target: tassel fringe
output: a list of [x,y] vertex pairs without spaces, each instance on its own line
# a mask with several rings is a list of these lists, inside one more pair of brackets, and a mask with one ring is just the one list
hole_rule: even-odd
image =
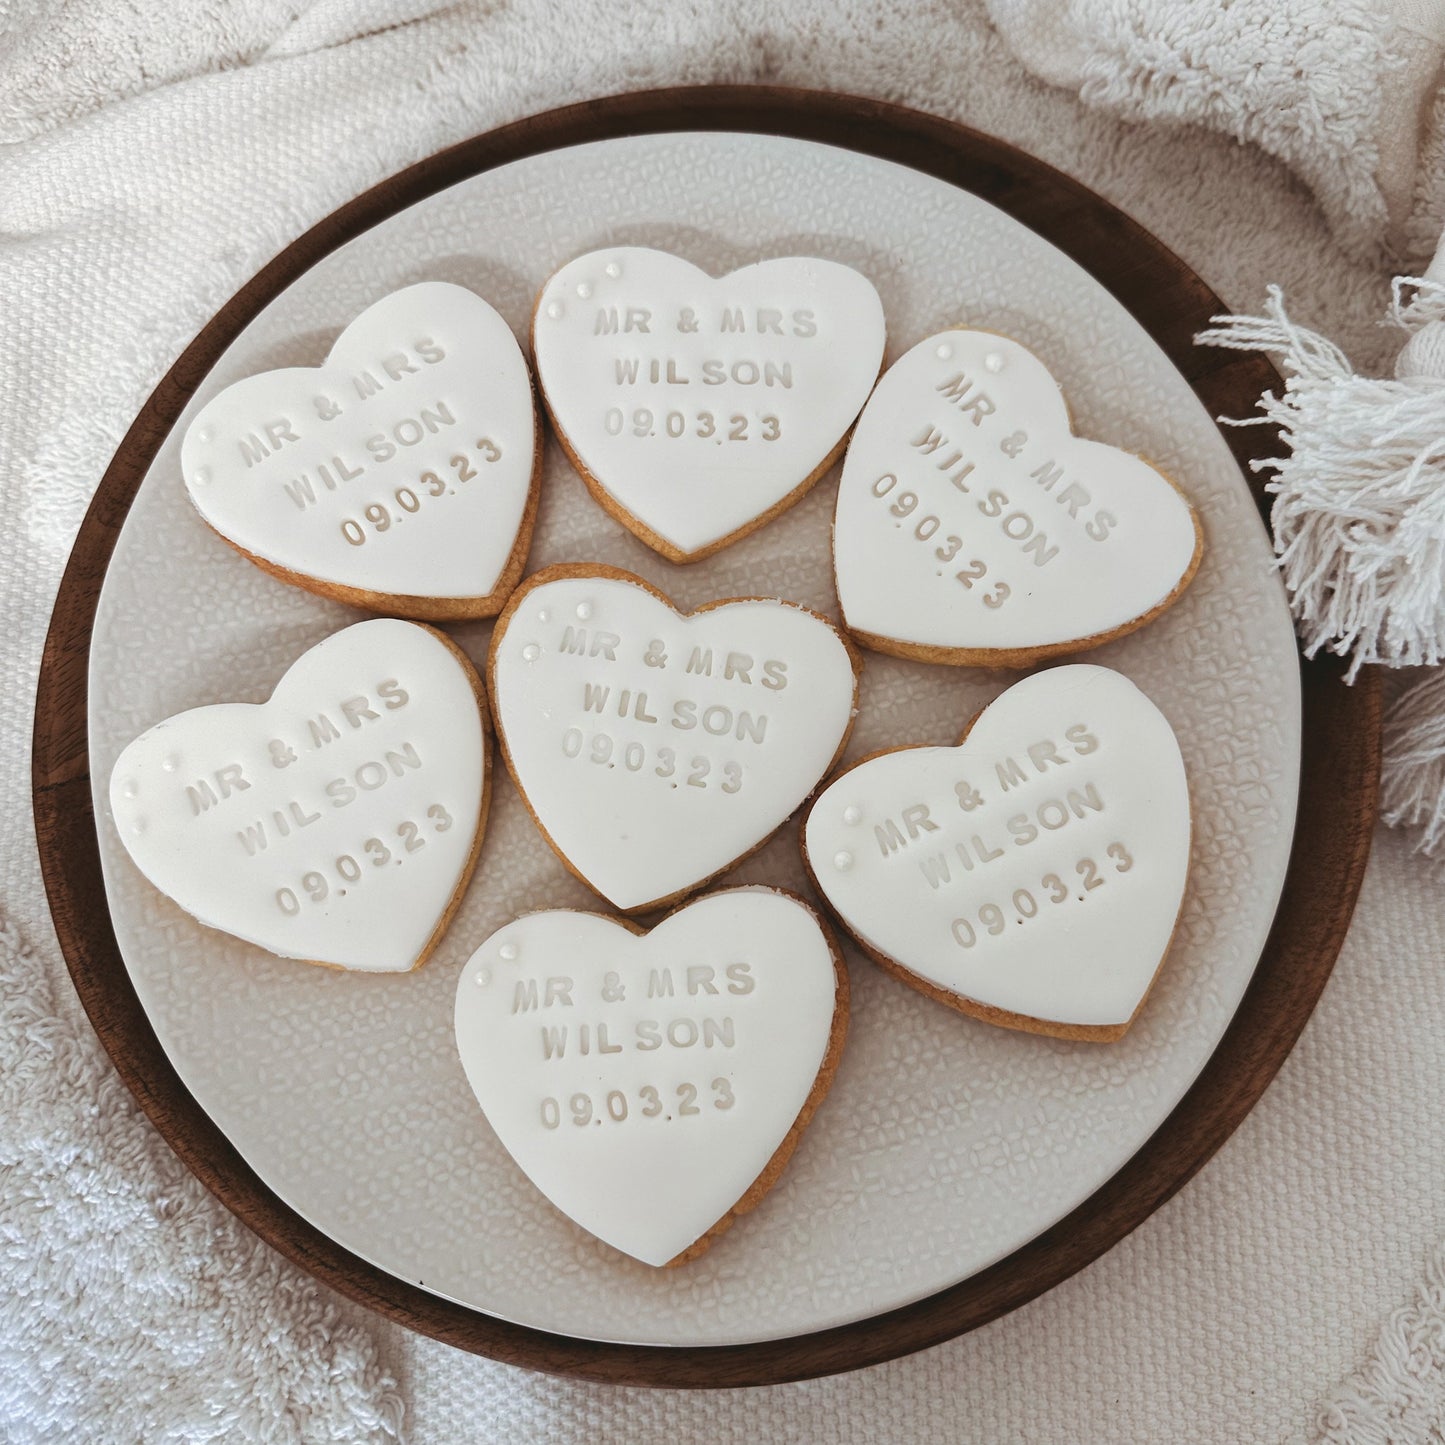
[[[1266,486],[1276,497],[1272,512],[1276,552],[1307,657],[1324,650],[1351,657],[1349,679],[1370,662],[1396,666],[1435,664],[1445,658],[1445,381],[1432,377],[1379,380],[1355,376],[1344,353],[1330,341],[1289,321],[1279,288],[1271,286],[1263,317],[1222,316],[1195,339],[1201,344],[1278,353],[1287,378],[1284,396],[1263,395],[1259,418],[1225,419],[1230,425],[1278,424],[1291,454],[1253,462],[1254,469],[1273,474]],[[1445,314],[1445,285],[1417,281],[1415,297],[1397,303],[1412,325],[1424,325],[1437,306]]]
[[1415,843],[1416,851],[1435,856],[1445,842],[1445,671],[1436,671],[1408,689],[1391,710],[1385,725],[1382,788],[1382,819],[1390,826],[1418,827],[1422,830]]
[[1388,321],[1404,330],[1415,331],[1434,321],[1445,321],[1445,283],[1428,278],[1410,277],[1396,277],[1392,283],[1392,302],[1388,314]]

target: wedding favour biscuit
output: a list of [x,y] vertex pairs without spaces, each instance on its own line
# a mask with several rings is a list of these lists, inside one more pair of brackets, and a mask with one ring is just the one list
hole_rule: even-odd
[[273,577],[347,604],[419,619],[440,620],[494,616],[522,573],[535,519],[541,458],[539,426],[527,364],[508,325],[489,304],[461,285],[427,280],[378,300],[347,326],[320,368],[290,367],[245,378],[214,397],[191,422],[183,440],[181,462],[185,485],[200,515],[219,535]]
[[489,761],[479,677],[459,650],[431,627],[377,618],[338,631],[296,659],[264,704],[224,703],[180,713],[150,728],[121,753],[110,778],[110,807],[120,838],[149,882],[202,922],[284,957],[369,972],[401,972],[420,965],[442,936],[476,862],[489,800]]
[[671,253],[639,247],[616,247],[585,254],[556,272],[541,289],[533,319],[533,350],[540,388],[562,446],[600,504],[645,543],[674,562],[695,561],[713,554],[798,502],[834,461],[881,368],[885,336],[883,308],[872,283],[850,267],[822,259],[786,258],[755,263],[717,279]]
[[1197,571],[1203,544],[1199,521],[1187,499],[1169,478],[1131,452],[1073,435],[1062,392],[1043,364],[1018,342],[987,332],[953,329],[931,337],[905,354],[884,374],[858,422],[845,461],[835,511],[834,557],[841,612],[855,639],[876,650],[930,662],[1019,669],[1100,644],[1142,626],[1174,603]]
[[714,602],[687,616],[641,578],[602,565],[561,565],[539,571],[520,586],[496,624],[487,666],[498,739],[511,774],[546,839],[572,872],[624,913],[658,908],[697,888],[765,842],[802,803],[837,760],[852,728],[857,692],[857,653],[828,620],[796,604],[750,597]]
[[1191,832],[1189,796],[1180,750],[1170,725],[1155,705],[1125,676],[1094,665],[1068,665],[1038,673],[1014,685],[976,716],[957,747],[912,746],[876,753],[843,772],[815,801],[804,824],[803,845],[809,871],[838,918],[876,962],[919,991],[966,1014],[1007,1027],[1073,1039],[1116,1040],[1127,1031],[1149,991],[1174,934],[1188,872]]
[[674,913],[650,931],[594,913],[555,910],[521,917],[484,942],[460,974],[455,1011],[457,1044],[464,1070],[489,1123],[516,1163],[559,1210],[607,1244],[649,1265],[678,1264],[698,1256],[737,1216],[754,1208],[775,1182],[831,1083],[847,1032],[848,980],[839,954],[814,912],[792,894],[750,886],[707,895]]

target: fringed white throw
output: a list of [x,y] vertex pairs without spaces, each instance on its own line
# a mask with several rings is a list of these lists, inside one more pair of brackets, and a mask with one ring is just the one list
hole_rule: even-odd
[[1441,1439],[1441,1424],[1445,1417],[1445,1249],[1433,1252],[1410,1301],[1393,1312],[1381,1327],[1372,1351],[1363,1365],[1320,1406],[1310,1439],[1317,1445],[1427,1445]]
[[1358,376],[1338,346],[1290,321],[1279,287],[1270,287],[1263,316],[1223,316],[1196,338],[1202,344],[1277,354],[1287,381],[1282,395],[1264,394],[1257,418],[1227,419],[1232,425],[1277,424],[1289,454],[1253,463],[1256,470],[1269,473],[1275,546],[1306,656],[1325,650],[1349,658],[1349,680],[1366,664],[1436,668],[1400,696],[1387,718],[1382,810],[1386,823],[1421,828],[1416,846],[1432,856],[1445,844],[1445,672],[1438,667],[1445,658],[1445,239],[1425,276],[1396,278],[1388,321],[1409,334],[1389,379]]

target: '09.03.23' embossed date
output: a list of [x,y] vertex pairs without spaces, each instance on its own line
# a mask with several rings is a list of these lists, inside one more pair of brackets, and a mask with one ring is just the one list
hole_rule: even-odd
[[662,437],[675,440],[691,435],[704,440],[743,442],[751,440],[776,441],[782,437],[782,422],[775,413],[754,417],[739,413],[724,416],[708,411],[697,412],[692,418],[677,409],[655,414],[650,408],[635,408],[629,414],[614,406],[604,414],[604,429],[607,435],[615,437],[627,434],[636,438]]
[[[274,896],[277,907],[289,918],[299,915],[305,902],[321,904],[334,893],[338,897],[346,897],[348,888],[361,884],[368,871],[354,853],[336,856],[326,872],[318,869],[305,872],[298,881],[300,893],[290,887],[279,887]],[[359,851],[372,870],[401,864],[406,856],[420,852],[428,843],[422,827],[438,834],[448,832],[456,822],[443,804],[437,803],[426,808],[426,823],[421,825],[411,820],[403,820],[386,839],[376,835],[365,839]]]
[[[1104,869],[1092,858],[1086,857],[1078,860],[1074,868],[1074,878],[1068,883],[1057,871],[1045,874],[1040,883],[1045,906],[1067,903],[1071,897],[1082,903],[1097,889],[1104,887],[1109,874],[1125,874],[1133,868],[1135,860],[1123,843],[1110,843],[1106,851],[1109,864]],[[970,949],[980,942],[984,933],[996,937],[1005,933],[1010,921],[1003,907],[991,902],[979,906],[976,917],[981,929],[969,917],[956,917],[950,927],[955,941],[963,949]],[[1013,892],[1011,901],[1014,924],[1021,925],[1040,915],[1042,902],[1030,889],[1021,887]]]
[[483,475],[488,466],[500,460],[503,454],[499,445],[489,437],[481,437],[475,443],[475,455],[460,450],[449,457],[448,464],[452,474],[445,478],[433,470],[423,471],[414,486],[400,486],[394,489],[389,502],[375,501],[363,507],[361,520],[349,517],[342,520],[340,528],[343,537],[351,546],[362,547],[375,535],[388,532],[408,516],[420,512],[424,499],[455,495],[456,489]]
[[[912,518],[920,502],[916,492],[905,490],[888,502],[888,513],[896,519],[894,527],[904,528],[904,518]],[[981,559],[973,558],[965,561],[954,575],[966,590],[971,590],[989,576],[988,565]],[[937,515],[927,514],[915,521],[908,522],[913,540],[926,544],[933,541],[943,524]],[[956,564],[964,545],[961,537],[950,534],[932,549],[933,556],[939,563]],[[1010,585],[1003,581],[995,581],[981,593],[984,606],[995,610],[1003,606],[1011,594]],[[871,489],[873,496],[887,500],[894,492],[899,479],[892,473],[884,473],[874,483]]]
[[627,773],[651,776],[669,782],[672,787],[684,786],[702,789],[717,787],[726,795],[741,792],[743,781],[743,767],[733,760],[724,761],[715,775],[713,760],[703,755],[681,758],[673,747],[666,746],[648,747],[637,740],[620,746],[608,733],[594,733],[589,740],[580,728],[567,729],[562,738],[562,752],[570,759],[583,759],[595,765],[615,769],[620,765]]
[[728,1078],[718,1077],[711,1081],[710,1092],[700,1094],[699,1087],[691,1083],[680,1083],[665,1099],[663,1091],[652,1085],[640,1085],[633,1100],[622,1090],[610,1090],[598,1104],[586,1093],[573,1093],[566,1102],[566,1116],[561,1101],[552,1097],[541,1099],[540,1120],[549,1131],[560,1128],[565,1118],[576,1127],[624,1122],[631,1118],[661,1119],[665,1122],[702,1115],[706,1109],[725,1111],[734,1107],[736,1097]]

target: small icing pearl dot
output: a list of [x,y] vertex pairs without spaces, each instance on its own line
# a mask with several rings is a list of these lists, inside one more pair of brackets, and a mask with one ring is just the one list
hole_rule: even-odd
[[540,609],[537,615],[538,621],[545,624],[550,621],[550,613],[548,609]]
[[1004,369],[1005,361],[1001,353],[991,352],[984,357],[984,365],[987,370],[994,373],[999,373]]
[[210,443],[214,438],[214,431],[212,427],[207,426],[200,429],[198,433],[199,440],[203,443]]
[[621,268],[619,264],[615,262],[609,262],[605,268],[605,273],[609,278],[616,279],[620,277],[621,273]]
[[854,857],[851,852],[843,850],[836,853],[833,860],[835,868],[840,871],[848,871],[853,867]]
[[941,359],[948,359],[952,357],[953,353],[953,349],[950,344],[945,343],[939,345],[936,349],[936,355]]
[[479,971],[475,976],[475,981],[477,986],[482,987],[488,986],[491,980],[491,973],[484,969]]
[[139,788],[138,783],[133,779],[128,779],[122,785],[121,791],[123,796],[129,798],[134,798],[138,796]]
[[546,307],[548,317],[552,319],[559,319],[563,314],[563,306],[558,302],[554,301]]
[[167,772],[174,772],[179,768],[180,762],[179,757],[174,754],[170,754],[163,759],[161,765],[162,769]]
[[147,821],[143,818],[138,818],[133,822],[131,830],[133,834],[140,835],[144,834],[147,829]]
[[192,475],[192,481],[193,485],[204,485],[209,482],[211,475],[210,469],[203,466],[196,469]]
[[510,962],[515,961],[519,955],[519,946],[512,942],[505,942],[499,948],[498,953],[500,958],[505,961]]
[[586,620],[590,618],[592,614],[592,607],[588,602],[583,602],[578,604],[575,610],[575,614],[579,620]]
[[529,662],[534,662],[541,656],[541,648],[537,644],[533,643],[525,646],[522,650],[521,655],[524,661]]
[[590,297],[592,293],[592,287],[590,283],[586,282],[579,282],[576,288],[577,295],[581,298],[586,299]]
[[849,805],[844,810],[842,816],[844,823],[851,826],[860,823],[862,816],[861,809],[855,805]]

